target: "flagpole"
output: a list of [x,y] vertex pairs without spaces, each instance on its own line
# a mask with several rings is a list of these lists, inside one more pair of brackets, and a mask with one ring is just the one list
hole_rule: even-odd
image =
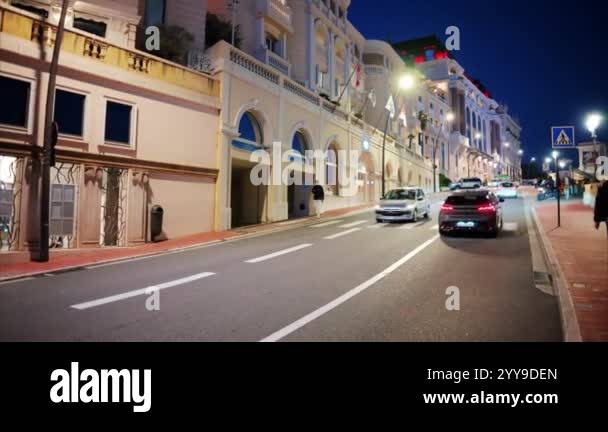
[[353,77],[356,72],[358,67],[361,65],[357,65],[352,71],[348,81],[342,90],[341,95],[340,93],[339,97],[332,110],[332,113],[334,113],[342,98],[347,89],[351,82]]

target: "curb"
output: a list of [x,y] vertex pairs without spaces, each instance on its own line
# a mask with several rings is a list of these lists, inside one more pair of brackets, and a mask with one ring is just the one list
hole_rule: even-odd
[[550,272],[552,273],[554,286],[559,302],[564,342],[583,342],[579,324],[577,319],[573,301],[568,288],[568,283],[554,250],[546,233],[545,233],[539,220],[535,208],[531,206],[530,208],[535,229],[540,240],[541,249],[542,249]]
[[4,278],[0,278],[0,284],[3,284],[20,280],[30,278],[46,275],[52,275],[72,271],[83,270],[89,267],[106,265],[134,260],[147,258],[186,251],[200,249],[219,244],[232,242],[254,238],[294,229],[352,216],[370,211],[373,207],[356,210],[341,215],[318,219],[311,219],[289,225],[279,226],[274,229],[270,229],[259,232],[246,233],[226,238],[188,246],[167,249],[125,257],[104,260],[82,264],[67,266],[45,271],[39,271],[21,274],[17,276],[11,276]]

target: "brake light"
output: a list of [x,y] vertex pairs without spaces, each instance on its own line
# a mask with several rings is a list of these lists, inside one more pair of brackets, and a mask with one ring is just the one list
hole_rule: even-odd
[[484,213],[488,212],[493,213],[491,212],[496,212],[496,207],[493,205],[483,205],[485,206],[480,206],[478,209],[478,211]]
[[443,204],[441,207],[441,211],[444,212],[450,212],[454,210],[454,207],[446,204]]

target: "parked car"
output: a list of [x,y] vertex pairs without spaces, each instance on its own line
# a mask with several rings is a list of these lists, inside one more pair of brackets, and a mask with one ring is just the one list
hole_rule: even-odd
[[441,208],[439,216],[439,230],[441,235],[447,235],[448,233],[461,231],[470,232],[481,232],[496,237],[503,226],[503,211],[502,204],[505,199],[497,197],[493,192],[486,190],[476,190],[474,191],[467,191],[457,192],[448,197]]
[[511,182],[502,182],[496,192],[496,195],[500,198],[518,198],[518,188],[516,184]]
[[380,202],[376,209],[376,219],[378,223],[387,222],[393,222],[416,221],[423,217],[430,218],[430,204],[423,190],[419,188],[400,188],[389,191]]
[[455,183],[450,185],[450,190],[454,191],[464,189],[477,189],[482,187],[483,183],[482,179],[476,178],[464,178]]

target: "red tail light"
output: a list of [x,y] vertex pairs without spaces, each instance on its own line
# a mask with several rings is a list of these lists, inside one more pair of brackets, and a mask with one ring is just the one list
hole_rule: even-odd
[[492,213],[496,212],[496,207],[493,205],[486,205],[478,207],[478,211],[484,213]]
[[443,204],[441,207],[441,211],[444,212],[450,212],[454,210],[454,207],[446,204]]

